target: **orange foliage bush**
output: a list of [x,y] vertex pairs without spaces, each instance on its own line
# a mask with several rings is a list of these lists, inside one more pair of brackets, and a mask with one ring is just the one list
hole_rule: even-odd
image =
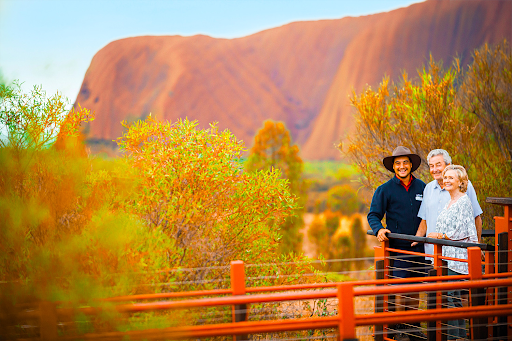
[[[214,123],[207,129],[198,129],[196,121],[180,120],[174,123],[157,121],[150,117],[126,126],[127,132],[117,141],[126,155],[126,160],[134,169],[138,185],[129,209],[144,219],[149,228],[159,228],[175,242],[176,247],[169,250],[171,267],[202,267],[201,271],[183,274],[183,281],[194,281],[219,278],[223,275],[208,268],[226,264],[231,260],[239,259],[249,263],[275,263],[279,258],[277,252],[280,241],[280,227],[284,219],[291,216],[296,208],[296,200],[290,192],[286,181],[280,178],[280,172],[276,169],[251,172],[245,172],[240,161],[245,146],[228,131],[219,131]],[[283,260],[299,259],[294,256],[283,257]],[[280,270],[286,273],[292,272],[290,268]]]
[[117,208],[113,203],[123,201],[124,183],[115,180],[129,173],[125,169],[117,170],[107,169],[88,157],[78,135],[79,124],[85,119],[92,119],[91,113],[84,109],[67,111],[59,94],[48,99],[40,88],[27,95],[16,84],[12,86],[0,85],[0,124],[6,133],[0,149],[0,335],[19,335],[20,321],[5,321],[4,317],[9,316],[18,309],[20,303],[33,304],[38,301],[60,301],[62,305],[72,307],[87,304],[98,305],[97,298],[137,292],[142,285],[160,280],[158,273],[142,276],[132,274],[161,268],[166,255],[164,251],[170,247],[170,240],[163,239],[164,235],[143,228],[142,222],[138,217]]

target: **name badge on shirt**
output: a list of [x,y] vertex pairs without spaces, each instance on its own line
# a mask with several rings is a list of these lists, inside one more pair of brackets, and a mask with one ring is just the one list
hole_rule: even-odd
[[421,194],[416,194],[416,200],[418,201],[422,201],[423,197],[423,195]]

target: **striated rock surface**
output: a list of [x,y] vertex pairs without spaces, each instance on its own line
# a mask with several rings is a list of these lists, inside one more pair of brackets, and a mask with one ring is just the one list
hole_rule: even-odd
[[464,64],[470,63],[472,51],[487,42],[491,44],[501,42],[505,37],[509,42],[512,37],[512,1],[467,1],[461,0],[443,1],[431,0],[429,1],[375,16],[377,20],[358,34],[347,47],[320,113],[313,124],[312,131],[302,150],[304,156],[311,159],[325,159],[338,157],[339,152],[333,148],[334,142],[347,137],[353,127],[353,110],[348,99],[353,90],[360,92],[368,85],[375,87],[382,81],[385,74],[393,80],[397,80],[404,69],[411,78],[417,77],[417,69],[428,63],[430,53],[436,61],[443,60],[445,66],[449,66],[457,55]]
[[96,120],[85,127],[87,139],[93,150],[113,147],[112,140],[122,135],[121,120],[131,121],[148,116],[150,112],[159,119],[174,121],[179,118],[197,119],[203,128],[216,121],[222,129],[228,128],[250,148],[255,134],[265,119],[283,120],[302,149],[304,159],[331,159],[341,157],[333,145],[349,134],[354,124],[348,97],[352,90],[361,91],[367,83],[376,87],[385,73],[395,80],[401,70],[407,70],[411,76],[428,60],[429,53],[448,64],[456,54],[462,57],[464,62],[469,62],[471,51],[486,42],[493,43],[512,38],[512,2],[507,0],[443,1],[432,0],[393,11],[363,17],[293,23],[236,39],[217,39],[206,36],[146,36],[122,39],[108,44],[95,55],[87,72],[75,103],[96,111]]

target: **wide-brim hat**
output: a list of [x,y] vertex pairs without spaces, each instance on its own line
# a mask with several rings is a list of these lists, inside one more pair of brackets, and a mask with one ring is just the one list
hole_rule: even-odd
[[421,163],[421,159],[419,155],[412,153],[411,152],[407,147],[401,146],[399,146],[393,151],[392,156],[385,157],[383,160],[383,164],[387,170],[394,173],[395,172],[393,168],[394,158],[402,156],[408,156],[412,164],[411,173],[415,171],[420,165]]

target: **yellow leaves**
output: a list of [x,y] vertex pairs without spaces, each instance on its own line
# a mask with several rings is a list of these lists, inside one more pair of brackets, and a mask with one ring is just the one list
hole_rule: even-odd
[[[390,175],[382,168],[375,168],[369,160],[376,160],[375,164],[394,149],[398,145],[405,145],[414,150],[424,157],[430,149],[438,148],[452,138],[455,132],[460,132],[460,122],[454,123],[451,117],[458,116],[456,108],[452,105],[456,92],[454,88],[455,73],[450,70],[443,71],[440,64],[435,63],[431,58],[428,70],[424,68],[419,72],[420,84],[415,84],[409,80],[408,75],[404,73],[399,84],[392,83],[389,93],[389,78],[385,76],[377,92],[368,87],[359,98],[355,93],[351,100],[357,111],[357,135],[353,137],[347,150],[347,154],[353,158],[373,187],[383,182]],[[424,176],[428,176],[427,169],[423,167],[419,170]]]
[[94,120],[94,113],[91,113],[91,111],[85,108],[82,108],[80,104],[78,104],[78,110],[74,106],[67,115],[63,123],[62,122],[60,133],[69,136],[78,136],[78,130],[81,124],[84,123],[90,122]]
[[19,82],[14,82],[12,86],[0,85],[0,124],[4,127],[7,134],[4,138],[0,140],[0,147],[8,147],[12,148],[20,153],[29,150],[36,150],[47,147],[54,142],[59,133],[59,129],[62,129],[63,134],[75,134],[79,124],[83,121],[91,120],[92,116],[89,111],[81,108],[78,111],[74,109],[68,114],[66,108],[67,103],[59,93],[47,98],[46,92],[39,86],[35,86],[30,93],[24,93]]
[[[290,195],[279,179],[272,174],[262,173],[252,174],[244,173],[239,159],[244,149],[243,143],[235,139],[229,131],[220,132],[215,124],[211,124],[209,129],[198,129],[195,121],[182,120],[172,123],[150,119],[129,125],[127,131],[118,141],[124,151],[128,152],[126,160],[137,170],[135,175],[140,183],[131,209],[147,221],[149,227],[161,228],[168,236],[174,240],[183,254],[177,261],[169,266],[182,265],[189,267],[216,264],[222,260],[231,259],[241,256],[240,252],[254,249],[255,235],[261,234],[276,233],[275,228],[271,233],[267,229],[267,223],[273,219],[281,218],[289,214],[291,210],[287,207]],[[275,246],[269,248],[275,250]]]

